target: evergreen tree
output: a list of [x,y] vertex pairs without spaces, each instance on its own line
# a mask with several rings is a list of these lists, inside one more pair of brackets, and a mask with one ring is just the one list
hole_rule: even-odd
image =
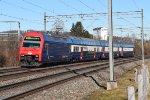
[[85,30],[83,34],[83,37],[87,38],[91,38],[91,36],[88,31]]
[[71,35],[75,36],[75,26],[73,22],[71,30],[69,31],[71,31]]
[[72,24],[72,27],[70,31],[71,31],[71,35],[74,36],[88,38],[92,38],[92,35],[86,30],[84,30],[84,28],[81,22],[77,22],[74,26],[74,24]]

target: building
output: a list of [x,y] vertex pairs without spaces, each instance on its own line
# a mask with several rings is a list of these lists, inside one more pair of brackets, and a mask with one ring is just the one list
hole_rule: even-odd
[[101,36],[101,39],[104,40],[108,40],[108,28],[101,28],[100,32]]
[[108,40],[108,28],[102,27],[97,27],[99,28],[95,28],[92,30],[97,32],[94,34],[95,39],[96,38],[102,40]]

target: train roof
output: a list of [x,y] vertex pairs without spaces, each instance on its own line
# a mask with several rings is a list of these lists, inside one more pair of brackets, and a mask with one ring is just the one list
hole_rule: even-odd
[[134,44],[129,44],[121,43],[120,46],[123,47],[134,48],[135,47]]
[[97,41],[92,39],[82,38],[74,37],[70,36],[64,37],[56,36],[52,36],[45,34],[43,34],[43,36],[45,40],[45,41],[56,42],[60,42],[74,44],[80,45],[78,44],[87,45],[97,45],[104,46],[108,46],[108,42],[106,41],[101,41],[103,40]]
[[[79,44],[84,45],[88,45],[103,46],[109,46],[109,42],[108,41],[100,40],[96,40],[84,38],[75,37],[69,36],[55,36],[43,33],[42,34],[43,36],[45,41],[52,42],[58,42],[67,43],[81,45]],[[113,45],[113,46],[118,47],[125,47],[134,48],[134,44],[132,44],[118,43],[114,42]]]

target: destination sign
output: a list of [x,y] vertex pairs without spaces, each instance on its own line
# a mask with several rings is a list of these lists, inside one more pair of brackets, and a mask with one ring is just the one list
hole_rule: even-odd
[[24,40],[33,41],[41,41],[40,37],[31,37],[27,36],[27,38],[26,36]]

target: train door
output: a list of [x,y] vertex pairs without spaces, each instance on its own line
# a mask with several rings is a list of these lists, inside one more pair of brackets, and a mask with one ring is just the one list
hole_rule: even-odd
[[80,60],[83,60],[83,47],[81,47],[80,58]]
[[123,46],[121,49],[121,57],[123,57]]
[[96,48],[94,48],[94,60],[96,57]]
[[105,47],[102,47],[102,51],[101,49],[102,53],[102,54],[101,58],[104,59],[105,57]]
[[117,58],[119,58],[119,48],[118,46],[117,54]]
[[48,62],[49,60],[49,52],[48,47],[48,43],[46,43],[44,44],[43,53],[43,61]]

